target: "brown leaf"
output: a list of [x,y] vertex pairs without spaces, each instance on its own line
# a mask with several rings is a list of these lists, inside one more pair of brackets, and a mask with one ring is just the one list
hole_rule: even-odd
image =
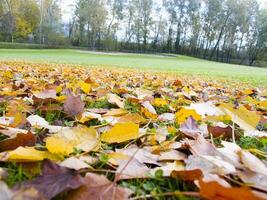
[[54,197],[58,194],[69,189],[75,189],[79,187],[83,184],[83,180],[82,177],[73,170],[63,167],[61,167],[51,161],[47,160],[45,160],[43,164],[42,175],[35,178],[35,179],[28,181],[24,182],[20,185],[15,186],[20,189],[25,188],[29,188],[33,187],[34,188],[44,195],[44,197],[48,199],[52,199]]
[[30,132],[26,133],[28,134],[19,133],[13,138],[2,140],[0,143],[0,152],[11,150],[13,150],[21,146],[23,147],[28,146],[34,146],[36,142],[36,139],[34,135]]
[[211,200],[262,200],[262,199],[256,196],[252,192],[248,187],[242,186],[244,187],[234,188],[228,188],[224,187],[218,183],[214,181],[206,183],[206,182],[201,181],[199,182],[200,188],[200,194],[204,199]]
[[225,127],[215,126],[208,126],[208,129],[209,133],[213,135],[213,137],[218,137],[223,136],[227,138],[231,138],[232,136],[232,128],[229,126]]
[[179,178],[185,181],[190,181],[199,180],[203,175],[202,171],[199,169],[194,169],[196,170],[191,170],[177,171],[173,171],[171,174],[172,177],[175,178]]
[[84,109],[85,103],[82,101],[80,96],[74,96],[74,94],[70,93],[67,96],[67,97],[64,103],[64,110],[68,115],[73,116],[83,113]]
[[105,176],[91,173],[88,173],[84,179],[85,184],[78,189],[70,192],[66,200],[112,200],[110,199],[119,200],[127,200],[129,196],[130,196],[132,192],[128,189],[120,187],[115,183],[110,182]]

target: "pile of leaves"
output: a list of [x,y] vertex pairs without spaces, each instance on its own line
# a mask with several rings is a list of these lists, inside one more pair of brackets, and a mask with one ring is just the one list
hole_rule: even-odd
[[204,81],[195,77],[179,77],[170,74],[96,68],[88,68],[47,64],[38,64],[15,62],[2,62],[0,74],[0,199],[66,199],[73,200],[100,199],[104,200],[143,199],[165,199],[254,200],[267,199],[267,131],[267,89],[247,88],[243,84],[236,85],[220,81]]

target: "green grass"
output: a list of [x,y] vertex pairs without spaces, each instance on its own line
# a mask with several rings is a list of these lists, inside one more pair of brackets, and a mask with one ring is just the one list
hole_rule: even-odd
[[255,84],[259,86],[267,86],[267,69],[263,68],[244,66],[213,62],[195,58],[184,56],[165,56],[151,55],[129,54],[106,54],[96,53],[78,50],[56,49],[44,50],[14,49],[0,49],[0,60],[19,60],[39,62],[48,62],[59,63],[76,64],[88,66],[102,66],[123,67],[127,67],[135,69],[145,69],[175,73],[180,74],[208,76],[210,78],[223,78],[229,80],[237,80],[242,82]]

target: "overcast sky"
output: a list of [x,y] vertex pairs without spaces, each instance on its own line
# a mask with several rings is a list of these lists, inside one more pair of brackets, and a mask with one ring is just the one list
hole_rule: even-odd
[[[71,15],[71,13],[74,9],[74,7],[70,5],[74,5],[74,4],[76,0],[61,0],[62,4],[62,8],[63,20],[64,22],[68,22]],[[260,4],[261,8],[263,8],[267,9],[267,0],[258,0],[259,4]]]

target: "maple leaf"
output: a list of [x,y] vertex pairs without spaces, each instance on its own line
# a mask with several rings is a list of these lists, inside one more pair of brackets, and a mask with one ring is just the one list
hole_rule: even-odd
[[71,116],[75,116],[79,114],[83,113],[84,109],[85,103],[82,101],[80,96],[76,96],[70,92],[70,93],[67,94],[67,97],[64,103],[64,110],[67,114]]
[[37,177],[32,180],[23,182],[21,185],[17,185],[15,188],[21,189],[22,188],[29,188],[33,187],[34,188],[42,194],[43,194],[45,198],[50,199],[51,199],[61,192],[71,189],[75,189],[78,188],[84,183],[82,178],[78,173],[73,170],[63,167],[61,167],[51,161],[47,160],[46,159],[43,163],[42,171],[42,175]]
[[34,135],[30,132],[26,133],[28,134],[19,133],[13,138],[8,139],[0,141],[0,152],[6,151],[9,150],[13,150],[21,146],[23,147],[28,146],[34,146],[36,142],[36,139]]
[[132,191],[128,189],[120,187],[115,183],[110,182],[105,176],[91,173],[87,173],[83,181],[84,183],[81,187],[75,190],[70,192],[67,197],[66,200],[87,200],[91,199],[100,200],[112,200],[110,199],[119,200],[127,200],[128,198],[132,193]]

